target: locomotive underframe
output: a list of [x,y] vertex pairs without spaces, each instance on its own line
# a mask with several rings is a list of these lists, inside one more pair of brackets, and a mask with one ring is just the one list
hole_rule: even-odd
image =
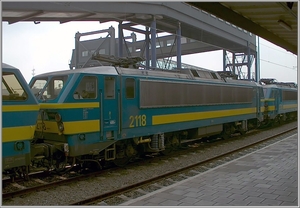
[[237,122],[232,122],[210,126],[202,127],[171,132],[160,133],[148,136],[138,137],[119,140],[111,140],[82,145],[67,146],[68,136],[59,135],[61,142],[49,140],[40,140],[43,142],[32,144],[31,150],[32,166],[37,167],[46,167],[50,170],[55,169],[59,170],[67,166],[73,166],[77,164],[83,167],[93,167],[102,168],[103,162],[107,162],[111,161],[120,166],[127,164],[131,159],[153,153],[161,152],[163,154],[167,154],[179,147],[184,140],[187,140],[199,138],[213,138],[220,137],[227,138],[231,136],[231,134],[238,133],[243,134],[250,129],[257,127],[259,122],[255,119],[250,119]]

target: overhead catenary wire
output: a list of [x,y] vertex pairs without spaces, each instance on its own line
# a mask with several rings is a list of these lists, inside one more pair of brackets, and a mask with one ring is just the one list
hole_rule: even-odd
[[282,53],[286,55],[287,54],[293,56],[294,58],[298,58],[297,57],[295,54],[287,52],[288,51],[282,51],[285,49],[282,50],[274,48],[264,44],[260,43],[260,45],[264,46],[271,49]]
[[287,68],[292,70],[297,71],[297,68],[291,67],[290,67],[283,65],[277,63],[262,59],[259,59],[262,61],[273,64],[279,66]]
[[[267,60],[260,58],[260,61],[262,61],[275,65],[289,69],[294,70],[292,71],[297,71],[297,66],[294,66],[291,67],[277,63]],[[292,56],[293,58],[297,58],[297,56],[291,53],[290,54],[285,51],[271,47],[265,44],[260,43],[260,45],[261,45],[275,51],[279,52],[283,54]],[[297,63],[295,64],[297,65]]]

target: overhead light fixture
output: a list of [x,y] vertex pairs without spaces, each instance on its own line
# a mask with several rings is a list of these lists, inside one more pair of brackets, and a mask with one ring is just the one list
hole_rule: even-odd
[[287,23],[284,21],[280,19],[279,21],[278,19],[278,24],[280,25],[287,30],[292,31],[292,27]]

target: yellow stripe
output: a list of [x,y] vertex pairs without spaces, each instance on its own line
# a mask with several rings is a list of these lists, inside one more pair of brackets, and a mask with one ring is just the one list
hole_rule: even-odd
[[98,120],[90,120],[88,121],[67,122],[64,122],[64,125],[65,129],[63,133],[66,134],[73,134],[89,132],[96,132],[100,131],[100,121]]
[[40,105],[42,110],[43,109],[64,109],[81,108],[98,108],[99,106],[99,102],[90,102],[86,103],[41,103]]
[[198,120],[205,119],[215,118],[227,116],[233,116],[247,114],[256,113],[256,108],[246,108],[248,109],[243,109],[223,110],[218,111],[202,112],[186,113],[178,114],[174,114],[157,116],[153,116],[152,119],[152,125],[166,124],[171,123],[182,122]]
[[12,127],[2,128],[2,142],[10,142],[15,141],[32,139],[34,134],[35,128],[35,126],[23,126],[19,127]]
[[296,104],[290,104],[288,105],[283,105],[283,109],[287,109],[296,108],[299,106]]
[[275,110],[275,106],[269,106],[268,109],[270,111],[274,111]]
[[268,111],[274,111],[275,110],[275,106],[274,105],[272,106],[268,106],[267,110],[268,108]]
[[[283,105],[282,109],[289,109],[296,108],[299,106],[296,104],[291,104],[289,105]],[[275,106],[274,105],[272,106],[268,106],[268,111],[274,111],[275,110]],[[265,107],[261,107],[261,111],[265,111]]]
[[17,112],[22,111],[38,111],[39,109],[39,105],[37,104],[35,105],[2,105],[2,112],[10,112],[19,111]]
[[[100,131],[100,121],[98,120],[90,120],[86,121],[79,121],[67,122],[63,122],[64,128],[63,134],[75,134],[82,133],[95,132]],[[50,133],[60,133],[58,129],[57,123],[54,121],[44,121],[44,126],[45,124],[46,128],[43,132]],[[37,131],[41,131],[41,121],[38,121],[37,127]]]
[[[275,110],[275,106],[268,106],[267,110],[268,108],[268,111],[274,111]],[[265,108],[264,106],[260,108],[261,112],[265,112],[266,110],[266,106]]]

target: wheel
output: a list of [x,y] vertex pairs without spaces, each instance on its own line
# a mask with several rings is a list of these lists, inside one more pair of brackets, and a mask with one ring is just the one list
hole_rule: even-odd
[[166,145],[165,150],[161,151],[160,154],[163,155],[169,155],[172,151],[173,153],[173,148],[171,146],[167,147]]
[[173,138],[165,140],[165,150],[161,151],[160,154],[164,155],[168,155],[180,146],[180,139],[179,141],[178,136],[174,135],[174,136],[171,137]]
[[224,124],[224,129],[222,133],[221,132],[221,137],[224,139],[229,139],[231,136],[231,129],[229,124]]
[[58,160],[55,166],[55,171],[58,173],[62,173],[66,168],[66,163],[64,162],[58,162]]
[[91,159],[89,160],[84,160],[82,165],[82,169],[85,170],[97,171],[102,169],[102,166],[99,161]]
[[246,131],[241,129],[240,128],[239,132],[241,135],[245,135],[246,133]]
[[238,126],[238,130],[237,130],[241,135],[245,135],[246,131],[240,126]]
[[117,158],[114,160],[113,161],[114,164],[119,167],[123,167],[127,165],[129,163],[131,158],[127,157],[122,157],[124,158]]

